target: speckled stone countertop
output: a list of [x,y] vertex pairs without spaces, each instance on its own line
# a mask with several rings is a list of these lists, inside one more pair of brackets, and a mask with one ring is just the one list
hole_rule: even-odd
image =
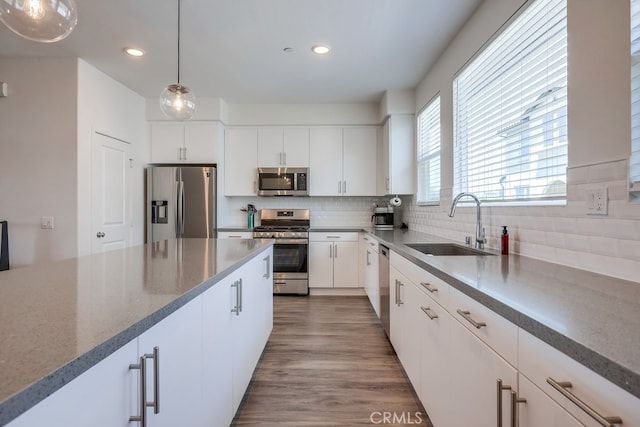
[[390,231],[366,230],[379,241],[398,253],[504,317],[513,323],[571,357],[640,399],[640,283],[627,281],[556,264],[516,255],[500,256],[427,256],[405,245],[406,243],[447,242],[443,238],[409,230],[396,230]]
[[272,240],[200,239],[170,240],[19,269],[0,272],[0,425],[4,425],[163,319],[271,246]]

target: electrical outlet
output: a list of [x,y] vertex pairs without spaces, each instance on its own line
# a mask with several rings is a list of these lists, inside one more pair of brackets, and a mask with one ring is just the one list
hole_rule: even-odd
[[54,217],[50,216],[43,216],[41,219],[41,228],[44,229],[54,229]]
[[586,192],[587,199],[586,204],[586,213],[589,215],[608,215],[608,191],[607,187],[590,187]]

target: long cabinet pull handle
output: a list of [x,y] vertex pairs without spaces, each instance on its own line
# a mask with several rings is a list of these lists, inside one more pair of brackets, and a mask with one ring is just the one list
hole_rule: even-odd
[[130,364],[128,369],[138,369],[140,372],[139,379],[140,377],[140,384],[139,407],[139,415],[130,416],[129,421],[132,422],[139,422],[141,427],[146,427],[146,369],[146,356],[144,355],[140,357],[140,362],[136,364]]
[[338,256],[338,249],[337,244],[334,243],[333,246],[334,244],[334,258],[337,258]]
[[265,273],[263,276],[263,278],[269,279],[271,275],[271,268],[270,259],[270,255],[269,255],[262,260],[264,260],[266,264],[265,269]]
[[239,286],[238,287],[239,291],[238,304],[238,311],[241,313],[243,309],[243,281],[241,277],[238,282]]
[[396,306],[399,306],[398,301],[398,291],[399,287],[398,285],[398,281],[399,280],[395,279],[395,302]]
[[509,385],[503,385],[502,379],[498,378],[497,381],[497,427],[502,427],[503,423],[502,422],[502,418],[503,404],[502,395],[503,391],[507,390],[511,390],[512,387]]
[[438,316],[437,314],[431,314],[431,309],[428,307],[421,307],[421,310],[428,316],[430,320],[433,320],[439,317]]
[[343,182],[342,188],[343,186],[343,190],[342,193],[345,194],[346,194],[347,191],[346,188],[347,183],[345,179]]
[[371,253],[367,250],[366,255],[366,265],[369,266],[371,265],[370,258]]
[[332,258],[333,258],[333,244],[330,244],[329,248],[330,250],[329,257]]
[[239,283],[240,282],[236,281],[230,287],[235,288],[236,298],[235,305],[231,310],[231,312],[236,314],[238,317],[240,313],[239,308],[240,310],[239,303]]
[[511,392],[511,427],[518,427],[519,416],[518,415],[518,403],[525,403],[528,401],[524,398],[518,397],[517,392],[513,390]]
[[596,411],[583,401],[567,389],[572,387],[572,382],[559,382],[550,377],[548,377],[546,381],[555,389],[604,427],[614,427],[615,424],[624,424],[621,418],[617,416],[603,416]]
[[438,288],[433,287],[430,283],[424,282],[420,282],[421,286],[422,286],[431,293],[434,293],[438,291]]
[[399,306],[404,304],[403,299],[402,301],[402,296],[401,289],[404,285],[404,283],[400,281],[398,281],[399,286],[398,295],[398,304]]
[[145,356],[148,358],[152,358],[154,362],[154,402],[148,402],[146,406],[152,406],[154,409],[154,413],[157,414],[160,412],[160,407],[159,403],[160,397],[160,383],[159,379],[160,375],[159,356],[159,346],[155,346],[152,354],[146,354]]
[[338,181],[338,194],[341,194],[342,190],[342,181]]
[[478,322],[471,318],[470,313],[468,310],[464,311],[460,309],[457,309],[457,313],[470,323],[476,328],[479,329],[482,327],[487,327],[486,323],[482,322]]

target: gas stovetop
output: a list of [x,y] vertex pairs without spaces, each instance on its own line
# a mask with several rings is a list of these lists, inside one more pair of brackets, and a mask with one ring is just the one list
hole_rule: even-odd
[[261,225],[254,228],[254,237],[261,238],[277,238],[284,239],[288,238],[303,239],[307,239],[310,222],[308,209],[262,209],[260,212]]

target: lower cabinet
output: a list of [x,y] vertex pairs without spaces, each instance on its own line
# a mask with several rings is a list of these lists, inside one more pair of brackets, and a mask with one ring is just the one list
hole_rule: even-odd
[[380,317],[379,273],[379,259],[378,244],[376,240],[363,234],[360,239],[359,246],[360,260],[359,258],[360,271],[359,269],[360,286],[363,287],[378,318]]
[[[149,427],[170,426],[210,427],[230,424],[244,394],[272,329],[273,320],[272,248],[256,257],[205,292],[182,307],[11,422],[10,427],[26,427],[37,426],[66,427],[72,425],[107,427],[143,425],[141,417],[145,417],[145,425]],[[142,367],[147,381],[142,387]],[[148,404],[140,406],[143,400]]]
[[312,232],[309,236],[309,288],[353,288],[358,287],[358,232],[336,233]]
[[527,378],[520,373],[519,378],[518,396],[521,401],[517,407],[517,419],[520,427],[576,427],[584,425],[572,416],[567,411],[554,401],[537,387]]

